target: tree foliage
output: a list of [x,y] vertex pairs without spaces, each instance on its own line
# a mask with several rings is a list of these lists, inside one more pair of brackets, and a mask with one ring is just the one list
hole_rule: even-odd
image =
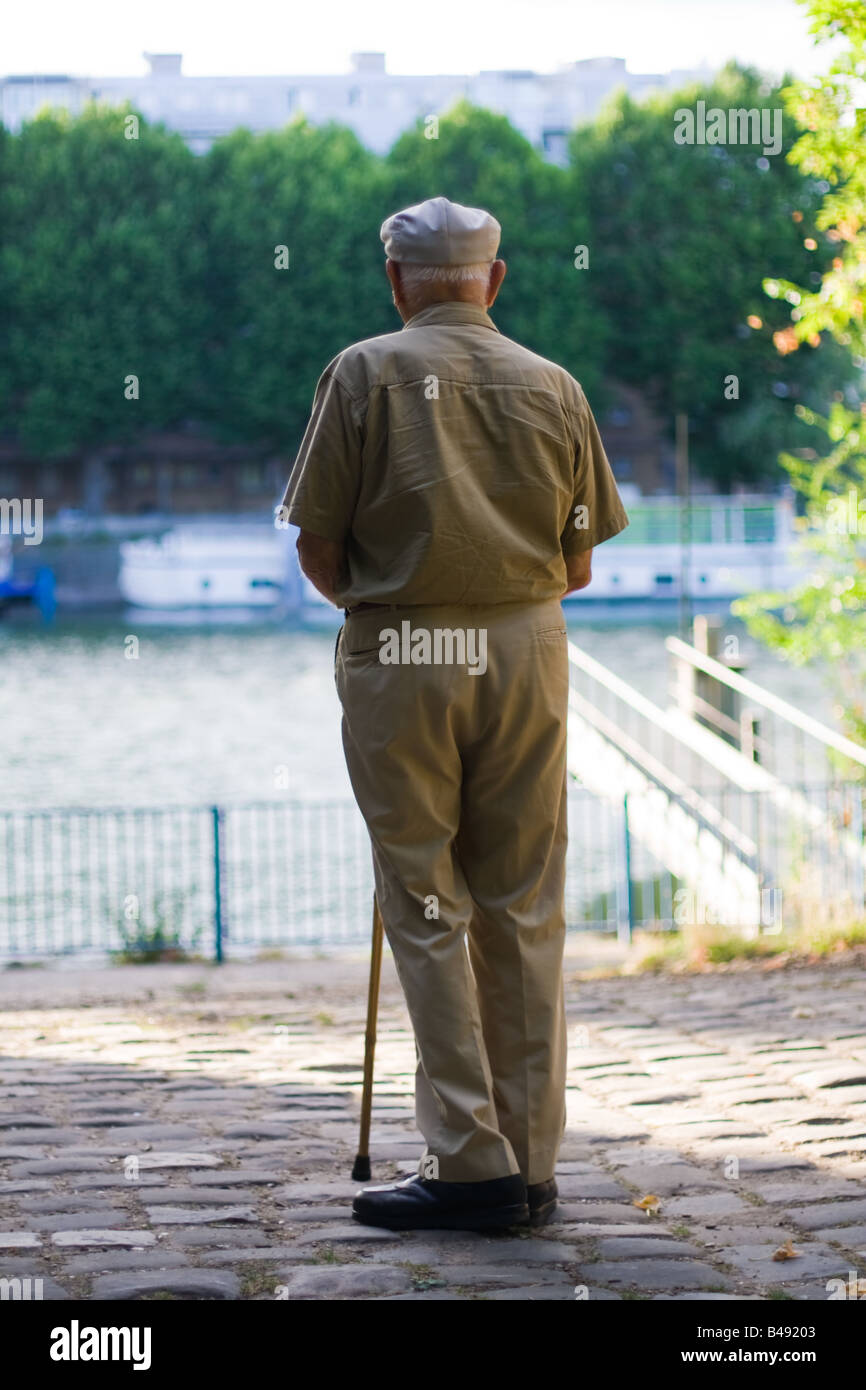
[[[139,119],[138,139],[126,139],[125,111],[91,106],[75,119],[62,114],[40,115],[11,140],[4,135],[3,227],[0,248],[0,278],[8,288],[3,378],[3,425],[28,450],[49,457],[76,449],[89,450],[108,440],[125,440],[186,414],[197,375],[204,318],[201,288],[205,248],[195,228],[199,178],[195,160],[180,137]],[[124,386],[128,376],[138,377],[138,399]]]
[[346,128],[332,125],[316,128],[301,119],[278,131],[255,136],[243,129],[216,143],[201,163],[201,236],[209,248],[202,290],[207,306],[207,333],[202,352],[204,392],[198,411],[224,439],[260,441],[285,450],[296,446],[307,415],[316,379],[328,361],[350,342],[400,327],[384,272],[384,251],[375,234],[388,211],[379,163]]
[[435,138],[427,138],[428,124],[420,121],[397,140],[386,160],[390,206],[398,209],[442,194],[459,203],[487,208],[503,226],[500,255],[507,263],[507,276],[495,305],[494,316],[499,330],[542,355],[560,362],[580,380],[590,397],[597,400],[601,386],[607,316],[591,299],[589,278],[575,267],[574,247],[586,241],[588,223],[585,209],[566,210],[564,170],[547,162],[505,117],[460,101],[439,120]]
[[799,0],[807,7],[816,43],[842,38],[845,44],[831,61],[826,73],[813,80],[790,85],[784,93],[788,110],[804,130],[790,153],[790,161],[816,182],[824,197],[815,222],[833,256],[816,290],[788,280],[769,279],[765,288],[772,297],[784,296],[792,306],[790,327],[779,338],[780,351],[793,351],[803,342],[815,343],[820,332],[827,331],[841,344],[866,358],[866,101],[866,5],[852,0]]
[[[780,361],[770,337],[786,320],[784,305],[767,305],[761,286],[768,271],[782,273],[783,266],[808,276],[816,258],[803,247],[803,216],[808,230],[820,197],[781,157],[763,155],[763,145],[736,143],[720,143],[676,143],[676,113],[704,101],[707,109],[772,111],[780,106],[779,93],[752,71],[729,65],[710,87],[692,87],[638,104],[623,92],[612,100],[597,120],[572,136],[569,202],[589,209],[593,298],[609,319],[611,330],[606,373],[643,388],[668,420],[680,410],[689,416],[692,454],[697,470],[725,487],[735,481],[760,483],[776,474],[778,449],[808,444],[807,434],[792,410],[792,403],[823,405],[829,385],[850,369],[843,356]],[[792,116],[784,117],[781,148],[792,145],[796,131]]]
[[[823,457],[784,454],[781,461],[804,501],[800,552],[807,565],[802,581],[789,594],[761,593],[735,603],[734,612],[745,619],[750,630],[787,659],[800,664],[817,660],[830,675],[838,697],[837,716],[852,737],[866,744],[866,440],[866,408],[853,393],[839,390],[826,417],[801,409],[804,422],[821,430],[830,446]],[[768,293],[791,304],[791,324],[776,337],[780,353],[789,354],[805,340],[826,347],[825,330],[847,350],[863,355],[863,292],[866,275],[866,172],[863,155],[863,112],[853,109],[853,80],[863,80],[866,10],[843,0],[806,0],[817,40],[842,36],[848,43],[832,62],[826,77],[788,89],[788,101],[809,127],[789,155],[792,161],[821,182],[825,195],[815,223],[838,248],[817,292],[802,290],[791,282],[768,282]]]
[[[427,120],[404,132],[384,159],[369,153],[347,128],[296,123],[262,135],[239,129],[196,158],[179,137],[140,118],[138,139],[126,139],[128,110],[91,106],[80,116],[41,115],[13,137],[0,127],[0,285],[7,311],[0,329],[0,434],[36,454],[57,457],[123,443],[148,430],[193,422],[216,438],[291,453],[304,428],[316,379],[328,360],[349,342],[400,327],[384,274],[379,225],[394,209],[437,195],[488,208],[501,220],[508,273],[494,310],[500,330],[571,370],[600,411],[616,379],[641,387],[664,419],[688,411],[697,470],[721,483],[778,477],[778,447],[796,451],[807,436],[791,402],[820,411],[849,368],[843,345],[778,356],[771,337],[787,327],[788,302],[761,294],[762,279],[806,282],[832,267],[834,246],[804,247],[822,198],[813,173],[761,155],[754,147],[676,145],[673,112],[686,101],[764,107],[778,99],[753,73],[729,67],[710,90],[695,88],[638,105],[623,95],[573,137],[568,168],[550,164],[500,115],[459,102],[431,133]],[[728,375],[739,377],[739,400],[724,399]],[[139,378],[139,399],[129,399],[123,388],[129,375]],[[784,139],[791,145],[800,130],[788,112]],[[589,267],[575,254],[587,246]]]

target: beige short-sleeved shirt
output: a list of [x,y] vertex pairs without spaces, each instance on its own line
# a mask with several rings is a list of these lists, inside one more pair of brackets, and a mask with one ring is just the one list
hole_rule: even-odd
[[456,301],[433,305],[416,314],[399,331],[365,340],[345,349],[326,368],[317,385],[312,413],[283,500],[290,522],[309,532],[345,544],[348,584],[337,596],[342,607],[365,602],[412,604],[485,604],[561,597],[566,587],[565,557],[590,549],[623,530],[628,522],[595,422],[581,386],[562,368],[501,335],[483,307]]

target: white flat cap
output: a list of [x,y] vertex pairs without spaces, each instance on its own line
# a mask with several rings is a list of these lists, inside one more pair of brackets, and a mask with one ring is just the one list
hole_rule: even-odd
[[495,260],[501,233],[500,224],[492,215],[481,209],[467,207],[451,202],[446,197],[436,197],[393,214],[382,225],[380,232],[386,255],[391,260],[418,264],[457,265],[480,263]]

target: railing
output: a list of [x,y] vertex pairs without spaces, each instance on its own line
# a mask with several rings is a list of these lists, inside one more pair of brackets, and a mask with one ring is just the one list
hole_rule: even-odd
[[[678,677],[674,692],[683,713],[714,726],[717,732],[783,781],[797,783],[866,779],[866,750],[849,739],[705,653],[675,637],[667,637],[665,645],[675,661]],[[719,708],[721,692],[730,693],[729,709]]]
[[[691,545],[744,545],[777,543],[781,545],[793,538],[793,504],[788,498],[754,494],[739,496],[717,495],[693,495],[689,507],[689,537]],[[680,545],[682,538],[681,528],[682,502],[677,497],[647,496],[626,503],[630,525],[610,543],[618,546],[651,545]]]
[[[353,802],[275,802],[225,807],[0,812],[0,958],[34,959],[53,954],[125,954],[138,958],[183,951],[219,960],[253,955],[268,948],[360,944],[367,942],[373,884],[366,828]],[[586,787],[570,785],[565,915],[569,929],[614,932],[626,940],[635,929],[670,929],[696,920],[752,927],[734,901],[758,893],[759,924],[767,931],[806,920],[864,914],[864,786],[788,789],[808,811],[793,821],[765,791],[744,792],[738,808],[730,791],[721,815],[711,798],[704,798],[708,819],[700,821],[701,807],[659,786],[636,786],[603,798]],[[678,858],[669,849],[679,839]]]
[[[790,923],[866,916],[866,848],[863,831],[866,784],[858,780],[782,782],[763,767],[680,712],[663,710],[572,643],[568,644],[571,669],[569,769],[587,788],[614,804],[629,796],[629,841],[646,849],[679,883],[702,893],[716,921],[758,930],[768,927],[766,902],[773,901],[770,930],[777,925],[780,894]],[[801,719],[810,733],[824,727],[786,706]],[[840,752],[848,752],[849,741],[832,736]]]
[[[201,954],[218,960],[252,954],[271,947],[364,943],[369,935],[373,882],[367,829],[353,801],[273,802],[230,806],[0,812],[0,957],[22,959],[61,953],[109,953],[142,956],[175,951]],[[569,790],[570,839],[567,862],[566,916],[569,928],[626,932],[645,925],[672,925],[675,884],[652,854],[639,846],[630,847],[625,806],[604,804],[583,788]]]
[[[607,930],[627,939],[635,928],[669,928],[693,921],[772,931],[785,924],[866,917],[865,781],[781,781],[766,768],[677,711],[664,711],[571,643],[569,749],[569,842],[567,854],[566,918],[569,928]],[[220,960],[278,947],[362,943],[368,939],[373,881],[366,828],[354,802],[271,802],[220,807],[122,808],[0,812],[0,958],[34,958],[54,953],[93,952],[142,957],[190,951]],[[866,753],[699,652],[695,666],[764,705],[813,740],[864,767]]]

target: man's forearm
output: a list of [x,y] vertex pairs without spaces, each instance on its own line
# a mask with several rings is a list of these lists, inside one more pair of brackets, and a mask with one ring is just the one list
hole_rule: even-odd
[[591,562],[592,550],[573,556],[566,557],[566,573],[567,585],[563,596],[587,587],[591,581]]
[[298,554],[301,570],[317,590],[328,600],[338,606],[337,594],[342,586],[345,564],[344,547],[338,543],[302,530],[298,540]]

